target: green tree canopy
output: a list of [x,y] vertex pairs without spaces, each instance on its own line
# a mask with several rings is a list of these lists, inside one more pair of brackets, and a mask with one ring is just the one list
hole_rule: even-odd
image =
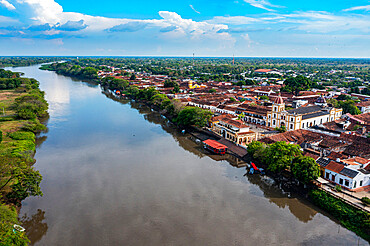
[[290,92],[296,94],[294,95],[298,96],[300,91],[303,91],[308,90],[312,87],[313,83],[311,80],[301,75],[299,75],[295,77],[291,77],[285,80],[284,85],[284,86],[282,89],[282,91]]
[[353,100],[348,100],[346,101],[340,101],[338,102],[338,106],[343,109],[343,113],[349,113],[353,115],[356,115],[361,114],[361,111],[358,109]]
[[280,172],[287,168],[290,168],[292,163],[293,159],[302,155],[300,148],[298,145],[287,143],[283,141],[282,141],[271,144],[264,152],[264,155],[267,166],[268,164],[268,169],[274,172]]
[[302,157],[295,158],[293,161],[291,169],[293,176],[303,183],[306,184],[313,180],[316,180],[320,175],[320,170],[319,166],[313,158],[305,156],[300,156]]
[[199,127],[203,127],[207,125],[212,116],[212,112],[196,107],[186,107],[180,111],[176,119],[176,122],[181,125],[186,126],[194,125]]

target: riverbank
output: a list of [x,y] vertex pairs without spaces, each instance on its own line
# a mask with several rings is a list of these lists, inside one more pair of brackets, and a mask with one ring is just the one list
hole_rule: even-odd
[[20,78],[18,73],[0,71],[2,85],[12,89],[0,90],[0,198],[0,244],[5,245],[26,245],[28,241],[25,233],[20,229],[14,229],[13,225],[19,224],[17,212],[20,207],[21,201],[30,196],[40,196],[42,193],[39,186],[42,178],[41,174],[32,167],[35,162],[34,156],[36,149],[36,134],[42,131],[46,130],[46,126],[40,123],[40,120],[45,119],[48,115],[47,111],[48,105],[44,98],[44,94],[39,88],[39,84],[35,79]]
[[[151,95],[152,91],[144,89],[141,93],[138,88],[132,87],[128,87],[127,90],[122,90],[122,88],[116,88],[119,89],[125,94],[129,97],[138,101],[140,101],[162,113],[162,115],[164,115],[169,119],[171,120],[176,119],[170,114],[167,113],[172,112],[168,110],[175,107],[175,105],[178,106],[175,100],[175,104],[172,104],[172,106],[167,107],[166,104],[167,101],[158,99],[156,101],[154,97],[153,103],[150,99],[156,95]],[[286,182],[281,183],[286,185]],[[114,95],[116,94],[112,92],[113,96]],[[180,130],[183,129],[181,126]],[[284,179],[282,178],[284,182]]]

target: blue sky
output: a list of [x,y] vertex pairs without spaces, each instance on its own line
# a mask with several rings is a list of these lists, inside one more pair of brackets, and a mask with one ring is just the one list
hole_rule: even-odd
[[193,56],[213,56],[278,57],[370,57],[370,1],[354,0],[350,1],[314,0],[309,1],[289,0],[212,0],[159,1],[139,0],[134,1],[114,0],[99,1],[91,0],[0,0],[0,55],[72,55],[81,56],[85,55],[118,56]]

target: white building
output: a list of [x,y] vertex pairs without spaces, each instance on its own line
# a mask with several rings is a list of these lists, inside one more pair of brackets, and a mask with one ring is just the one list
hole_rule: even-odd
[[370,170],[369,172],[370,166],[369,161],[366,165],[359,163],[360,164],[350,165],[345,162],[347,161],[339,162],[324,160],[321,158],[316,162],[325,170],[323,175],[325,179],[331,182],[341,186],[346,189],[353,191],[361,191],[365,190],[370,189]]

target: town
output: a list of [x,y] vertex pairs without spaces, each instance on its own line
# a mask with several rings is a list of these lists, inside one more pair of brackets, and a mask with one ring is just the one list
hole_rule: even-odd
[[[258,69],[241,73],[240,78],[254,81],[253,85],[236,84],[237,80],[231,81],[200,81],[195,78],[175,79],[168,75],[153,75],[149,73],[118,67],[103,65],[97,74],[101,78],[110,77],[129,81],[129,85],[134,85],[141,89],[152,87],[164,94],[169,98],[178,100],[185,106],[191,106],[209,110],[214,114],[206,128],[214,133],[238,146],[245,148],[253,141],[260,141],[269,144],[280,141],[299,145],[302,149],[305,156],[313,157],[320,166],[321,176],[320,181],[324,183],[331,183],[351,192],[360,192],[363,197],[370,188],[370,142],[369,138],[370,130],[370,95],[361,94],[362,90],[367,93],[369,82],[354,76],[347,76],[342,79],[349,83],[358,81],[362,86],[348,88],[337,86],[322,86],[318,88],[303,87],[298,91],[293,87],[293,91],[285,90],[284,86],[291,86],[285,84],[290,78],[299,80],[314,79],[317,73],[301,73],[290,70],[268,69]],[[344,99],[350,100],[347,107],[339,107],[337,103]],[[326,73],[328,77],[341,71],[331,70]],[[253,78],[246,77],[245,74],[253,74]],[[118,96],[122,93],[118,90],[114,90]],[[322,79],[320,84],[331,79]],[[283,79],[286,75],[290,75],[288,79]]]

